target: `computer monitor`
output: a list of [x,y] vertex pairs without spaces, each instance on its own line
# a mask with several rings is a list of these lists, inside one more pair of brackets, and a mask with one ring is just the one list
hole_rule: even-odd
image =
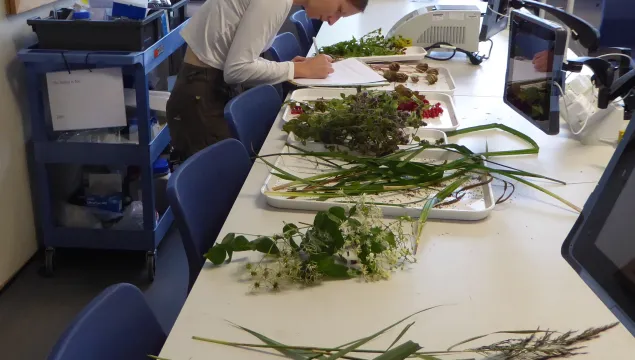
[[487,8],[483,20],[479,37],[480,42],[486,41],[506,28],[508,24],[509,0],[487,0]]
[[635,174],[633,170],[635,166],[635,123],[631,121],[626,132],[593,193],[587,201],[582,212],[562,246],[562,255],[579,275],[631,333],[635,336],[635,221],[633,221],[633,204],[635,200]]
[[540,18],[531,14],[513,10],[510,15],[509,51],[504,93],[504,102],[530,122],[547,134],[554,135],[559,133],[559,89],[554,83],[562,85],[564,74],[562,70],[567,34],[566,30],[558,24]]

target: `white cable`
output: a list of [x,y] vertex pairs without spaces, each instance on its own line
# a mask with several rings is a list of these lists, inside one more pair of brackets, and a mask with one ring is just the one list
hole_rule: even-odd
[[558,87],[560,91],[560,95],[561,95],[565,104],[565,109],[566,121],[569,126],[572,133],[576,136],[580,135],[585,129],[588,123],[588,119],[589,117],[588,115],[583,124],[579,130],[577,132],[573,130],[573,128],[570,122],[570,120],[568,110],[568,102],[565,93],[560,84],[554,81],[553,80],[553,84]]
[[631,64],[633,63],[633,59],[629,56],[625,54],[617,53],[609,53],[611,54],[606,54],[597,56],[597,58],[601,58],[613,56],[619,56],[623,57],[628,58]]
[[503,17],[509,17],[509,15],[503,14],[496,11],[490,6],[488,4],[487,8],[492,12],[495,14],[496,14]]

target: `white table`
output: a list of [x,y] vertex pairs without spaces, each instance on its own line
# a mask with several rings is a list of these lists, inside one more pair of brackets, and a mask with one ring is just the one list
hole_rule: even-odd
[[[406,336],[429,349],[439,350],[469,337],[499,330],[545,328],[569,330],[610,323],[617,321],[560,256],[560,246],[578,216],[554,200],[525,187],[520,187],[509,202],[496,207],[490,217],[481,222],[467,223],[430,221],[426,226],[415,264],[405,271],[398,272],[388,281],[365,283],[354,280],[327,283],[305,290],[289,290],[279,293],[249,294],[249,284],[239,280],[246,261],[259,258],[257,254],[235,254],[233,264],[215,267],[208,263],[199,276],[160,355],[173,360],[230,359],[265,359],[274,358],[261,353],[195,341],[190,337],[201,336],[225,340],[258,343],[257,339],[230,326],[225,319],[251,328],[284,343],[300,345],[331,346],[364,336],[413,312],[436,304],[456,304],[417,316],[417,323]],[[554,137],[544,135],[503,104],[501,96],[502,80],[495,86],[505,65],[496,51],[506,51],[506,38],[503,34],[496,37],[493,58],[479,67],[470,66],[460,58],[446,63],[457,83],[456,108],[463,126],[495,122],[505,123],[533,137],[541,146],[540,155],[497,159],[521,168],[569,181],[569,186],[542,184],[581,207],[593,189],[612,153],[610,147],[583,147],[564,133]],[[257,163],[253,168],[220,234],[221,239],[228,232],[272,234],[280,231],[284,222],[311,222],[314,213],[282,210],[268,207],[260,189],[268,173],[265,166]],[[379,26],[389,26],[404,13],[421,5],[403,0],[373,0],[364,15],[342,20],[332,27],[323,26],[317,40],[325,45],[367,32]],[[635,352],[635,339],[620,326],[590,344],[585,359],[632,359]],[[508,137],[490,132],[459,139],[475,150],[484,149],[486,140],[490,150],[516,145]],[[262,149],[261,154],[278,152],[283,146],[286,138],[278,118]],[[397,334],[397,330],[374,342],[373,347],[387,346]]]

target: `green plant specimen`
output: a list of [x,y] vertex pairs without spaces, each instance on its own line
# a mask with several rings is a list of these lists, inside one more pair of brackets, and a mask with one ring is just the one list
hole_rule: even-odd
[[382,215],[377,206],[367,204],[361,199],[347,212],[344,208],[334,207],[317,213],[312,224],[299,227],[292,223],[285,224],[281,233],[268,237],[261,236],[251,241],[242,235],[230,233],[219,243],[210,248],[205,257],[217,265],[230,261],[234,252],[255,250],[267,255],[257,262],[247,264],[246,269],[251,279],[254,290],[262,289],[277,290],[291,283],[310,285],[318,283],[324,278],[343,279],[358,277],[371,281],[388,278],[393,270],[403,267],[406,262],[415,262],[412,251],[413,245],[412,236],[406,234],[404,225],[414,222],[409,218],[401,218],[386,225],[381,221]]
[[438,103],[432,104],[425,97],[402,86],[393,92],[379,91],[363,91],[359,88],[356,94],[349,95],[341,94],[341,99],[321,100],[308,103],[292,102],[292,112],[299,115],[283,125],[283,130],[288,133],[294,133],[296,137],[303,141],[312,140],[327,144],[342,145],[353,151],[363,154],[378,155],[384,155],[397,150],[399,145],[404,145],[410,143],[410,136],[404,131],[405,127],[418,128],[427,125],[423,118],[440,116],[443,111]]
[[341,42],[328,46],[322,47],[319,52],[327,54],[335,58],[363,57],[385,55],[397,55],[404,54],[407,47],[412,45],[412,41],[401,36],[386,38],[382,33],[380,28],[365,35],[358,39],[354,37],[350,40]]
[[[330,360],[342,359],[359,360],[371,359],[378,360],[399,360],[410,359],[441,360],[449,356],[473,356],[481,356],[489,359],[512,360],[540,360],[568,358],[583,354],[584,344],[599,337],[603,333],[615,327],[617,323],[604,326],[589,328],[581,332],[574,331],[560,332],[548,330],[521,330],[499,331],[492,333],[473,337],[458,343],[444,350],[434,351],[430,350],[422,351],[423,347],[419,343],[409,340],[396,345],[416,323],[412,321],[406,325],[387,349],[364,349],[363,346],[416,315],[439,307],[435,306],[414,313],[372,334],[336,347],[299,346],[283,344],[255,331],[236,324],[231,324],[237,328],[250,334],[259,339],[263,343],[240,343],[193,336],[193,340],[253,350],[260,349],[267,349],[274,350],[280,353],[286,358],[297,360],[307,360],[311,359]],[[493,335],[512,335],[516,337],[486,345],[462,349],[457,348]],[[168,359],[151,356],[155,360],[168,360]]]

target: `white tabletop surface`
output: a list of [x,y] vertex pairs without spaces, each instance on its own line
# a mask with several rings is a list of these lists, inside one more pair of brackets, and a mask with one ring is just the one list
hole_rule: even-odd
[[[267,359],[273,357],[261,353],[195,341],[190,337],[199,336],[231,341],[258,342],[255,338],[231,327],[226,320],[251,328],[284,343],[300,345],[333,346],[367,335],[415,311],[438,304],[455,304],[417,316],[417,323],[406,336],[431,350],[439,350],[469,337],[499,330],[546,328],[565,330],[578,329],[615,322],[615,318],[560,256],[560,247],[578,215],[549,197],[520,185],[510,202],[497,206],[486,220],[478,222],[449,222],[431,221],[426,225],[417,257],[418,262],[404,271],[395,273],[390,280],[367,284],[356,280],[326,282],[314,288],[253,295],[249,293],[249,284],[241,280],[240,275],[248,258],[257,259],[257,254],[236,254],[231,264],[218,267],[206,264],[198,278],[159,356],[175,360],[229,359]],[[568,136],[566,129],[558,136],[546,136],[503,104],[501,96],[505,59],[506,41],[505,33],[494,38],[495,47],[492,58],[479,67],[469,65],[461,58],[445,63],[454,76],[457,86],[455,103],[461,127],[502,121],[536,139],[541,147],[540,155],[502,158],[496,160],[524,169],[564,180],[570,185],[541,184],[581,207],[593,189],[613,151],[610,147],[584,147]],[[276,209],[268,206],[260,191],[268,172],[264,165],[256,162],[220,234],[221,239],[228,232],[272,234],[280,231],[284,222],[312,221],[314,213]],[[399,0],[372,0],[365,14],[342,20],[332,27],[323,26],[317,39],[325,45],[384,26],[389,28],[401,15],[423,4]],[[621,325],[590,344],[582,359],[634,359],[635,340]],[[457,139],[474,150],[484,150],[486,141],[490,150],[508,148],[522,144],[494,131]],[[266,154],[281,151],[286,138],[278,118],[260,153]],[[384,347],[398,334],[398,330],[373,343],[373,347]]]

